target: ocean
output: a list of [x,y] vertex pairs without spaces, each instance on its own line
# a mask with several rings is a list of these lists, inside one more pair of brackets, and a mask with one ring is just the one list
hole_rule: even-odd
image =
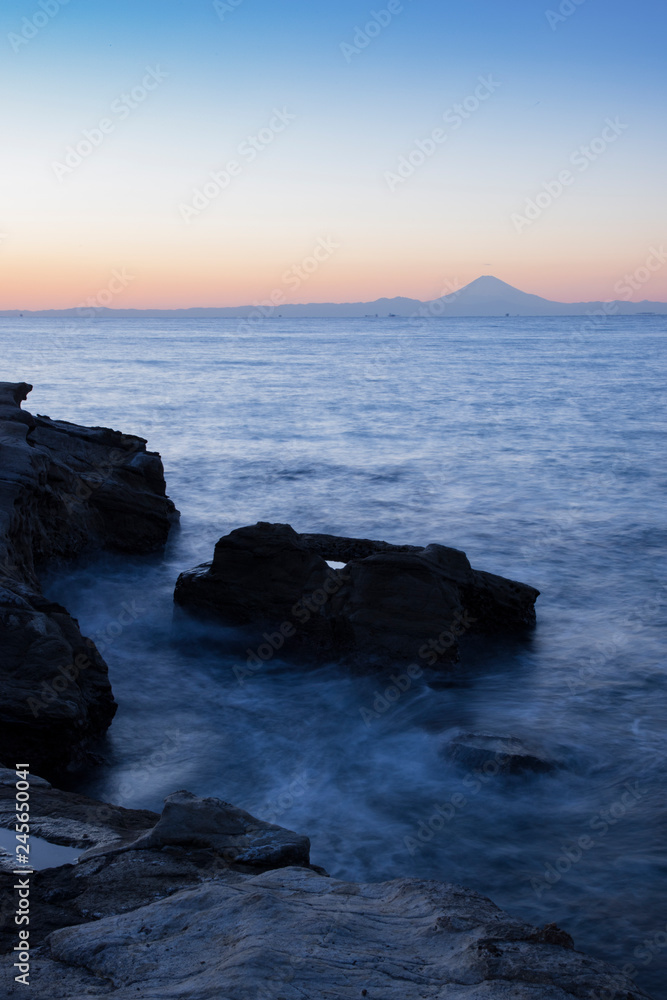
[[[448,319],[268,320],[245,334],[237,321],[31,319],[0,319],[4,379],[34,384],[25,408],[57,418],[139,434],[163,457],[169,493],[183,515],[163,557],[100,556],[49,571],[43,586],[79,619],[83,632],[94,637],[107,660],[119,712],[99,752],[104,762],[74,780],[75,789],[130,807],[160,808],[164,796],[180,788],[218,797],[312,838],[312,860],[340,879],[376,881],[414,875],[474,886],[512,914],[540,925],[553,921],[573,935],[577,948],[634,968],[635,979],[658,1000],[667,998],[666,820],[667,680],[664,632],[667,615],[665,408],[667,317]],[[415,544],[435,542],[465,550],[473,566],[529,583],[540,590],[537,628],[527,640],[464,644],[462,662],[452,673],[424,676],[389,704],[384,697],[391,676],[354,674],[335,663],[310,668],[275,657],[252,677],[239,679],[237,650],[216,648],[204,628],[173,619],[172,594],[178,572],[211,559],[216,540],[231,529],[260,520],[288,522],[299,532],[326,532]],[[446,757],[447,742],[459,731],[511,735],[536,743],[564,764],[554,773],[513,777],[461,769]]]

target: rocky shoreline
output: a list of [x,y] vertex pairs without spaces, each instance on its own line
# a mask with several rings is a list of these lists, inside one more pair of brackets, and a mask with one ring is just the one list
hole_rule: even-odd
[[[65,609],[42,596],[38,575],[48,565],[102,549],[138,554],[160,551],[178,515],[166,492],[162,463],[142,439],[103,428],[87,428],[30,414],[21,407],[31,388],[27,383],[0,383],[0,622],[2,702],[0,716],[0,827],[13,833],[15,816],[15,761],[30,760],[30,835],[77,850],[78,862],[43,869],[31,875],[30,988],[37,1000],[113,996],[119,1000],[220,1000],[294,1000],[305,997],[436,1000],[588,1000],[593,996],[623,1000],[647,998],[622,972],[577,952],[569,935],[552,924],[539,929],[511,917],[474,890],[435,881],[403,878],[370,885],[335,880],[311,862],[309,838],[256,818],[227,803],[180,790],[167,798],[162,814],[121,808],[54,787],[66,769],[86,760],[89,744],[109,727],[116,709],[106,662]],[[439,545],[419,547],[321,535],[298,535],[290,526],[261,523],[220,539],[212,563],[183,573],[174,593],[179,606],[255,632],[267,628],[295,641],[289,654],[338,658],[379,670],[384,663],[420,658],[430,667],[446,669],[459,658],[460,627],[490,635],[531,629],[537,590],[472,568],[462,552]],[[494,736],[466,734],[451,751],[452,759],[466,761],[494,749],[508,772],[552,768],[536,751]],[[12,998],[26,989],[14,982],[12,951],[17,945],[12,857],[1,858],[0,981]],[[293,637],[280,631],[296,617]]]
[[0,759],[28,758],[35,769],[51,777],[85,758],[88,744],[106,731],[116,711],[106,664],[92,640],[81,634],[78,624],[64,608],[47,600],[41,593],[38,575],[48,565],[102,549],[125,553],[150,553],[161,549],[178,514],[167,496],[160,456],[147,451],[145,440],[104,428],[88,428],[32,414],[20,407],[33,387],[25,383],[0,383],[0,642],[2,646],[2,700],[0,706]]
[[[200,799],[184,791],[168,797],[162,814],[125,809],[52,788],[46,781],[32,781],[31,820],[35,834],[82,849],[78,863],[35,872],[31,880],[31,995],[41,1000],[66,1000],[112,996],[118,1000],[163,1000],[168,996],[188,1000],[296,1000],[306,996],[392,1000],[589,1000],[593,996],[626,1000],[647,1000],[626,976],[605,963],[578,953],[569,934],[552,924],[539,929],[506,914],[482,895],[464,887],[431,880],[400,878],[385,883],[363,884],[334,880],[310,862],[308,839],[263,821],[216,799]],[[0,932],[0,982],[5,975],[10,997],[22,995],[7,973],[17,933],[12,920],[14,875],[0,871],[4,918]],[[14,771],[0,771],[0,825],[8,824],[14,809]]]

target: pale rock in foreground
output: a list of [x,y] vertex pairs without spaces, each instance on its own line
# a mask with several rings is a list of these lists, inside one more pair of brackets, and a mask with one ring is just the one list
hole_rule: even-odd
[[[570,936],[552,924],[539,929],[511,917],[474,890],[435,881],[405,878],[378,884],[355,884],[332,879],[309,864],[308,839],[255,818],[225,802],[180,792],[168,797],[161,818],[150,812],[123,809],[52,788],[38,779],[34,784],[34,827],[42,835],[91,849],[77,863],[36,872],[31,879],[31,906],[38,917],[31,928],[31,996],[39,1000],[82,1000],[87,997],[111,997],[115,1000],[291,1000],[489,1000],[647,1000],[628,978],[607,964],[575,952]],[[0,996],[26,997],[26,987],[13,982],[10,958],[16,931],[8,920],[0,931]],[[10,826],[12,798],[11,771],[0,772],[0,825]],[[0,873],[0,886],[11,919],[13,875]]]
[[645,998],[628,979],[605,964],[575,952],[567,935],[554,928],[536,929],[511,918],[475,891],[436,882],[408,879],[369,885],[340,882],[300,868],[287,868],[251,877],[231,871],[193,890],[182,891],[138,910],[52,933],[35,957],[31,995],[41,1000],[62,1000],[90,996],[113,996],[115,1000],[257,1000],[302,1000],[306,998],[409,1000],[590,1000],[592,992],[625,1000]]

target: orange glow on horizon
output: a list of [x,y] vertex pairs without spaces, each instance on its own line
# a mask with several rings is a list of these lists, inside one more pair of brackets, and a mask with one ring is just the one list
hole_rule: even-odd
[[554,261],[494,260],[491,254],[479,261],[435,255],[404,265],[386,254],[366,255],[340,247],[316,263],[307,243],[297,253],[278,255],[273,247],[263,255],[216,253],[200,248],[175,264],[170,248],[156,249],[154,253],[144,246],[133,253],[104,251],[59,256],[49,253],[10,257],[6,247],[0,247],[0,266],[3,279],[0,289],[0,310],[68,309],[94,304],[115,309],[175,309],[195,307],[240,307],[268,301],[275,292],[284,295],[284,304],[331,302],[370,302],[379,298],[400,296],[428,301],[464,285],[487,273],[527,293],[562,302],[579,302],[630,298],[614,289],[625,275],[640,274],[631,301],[667,301],[667,264],[644,280],[647,250],[629,256],[624,260]]

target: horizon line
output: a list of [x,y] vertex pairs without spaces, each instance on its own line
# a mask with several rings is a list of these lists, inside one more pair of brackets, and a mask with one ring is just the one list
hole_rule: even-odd
[[96,297],[92,296],[83,304],[59,307],[1,309],[0,315],[19,313],[72,312],[103,312],[112,313],[135,312],[183,312],[201,310],[271,310],[272,316],[280,309],[335,307],[371,307],[381,302],[390,302],[406,301],[422,307],[439,302],[455,305],[458,298],[465,292],[473,290],[473,286],[483,283],[501,286],[495,294],[490,297],[492,301],[503,294],[514,293],[529,299],[537,299],[546,304],[557,306],[626,305],[635,307],[645,304],[667,307],[666,301],[644,299],[637,301],[627,298],[579,300],[575,302],[546,298],[538,294],[524,291],[492,275],[482,275],[463,285],[433,299],[420,300],[406,295],[384,295],[374,299],[350,301],[278,302],[274,291],[263,301],[233,305],[148,306],[116,307],[100,300],[104,291],[112,300],[114,292],[106,289],[100,291]]

